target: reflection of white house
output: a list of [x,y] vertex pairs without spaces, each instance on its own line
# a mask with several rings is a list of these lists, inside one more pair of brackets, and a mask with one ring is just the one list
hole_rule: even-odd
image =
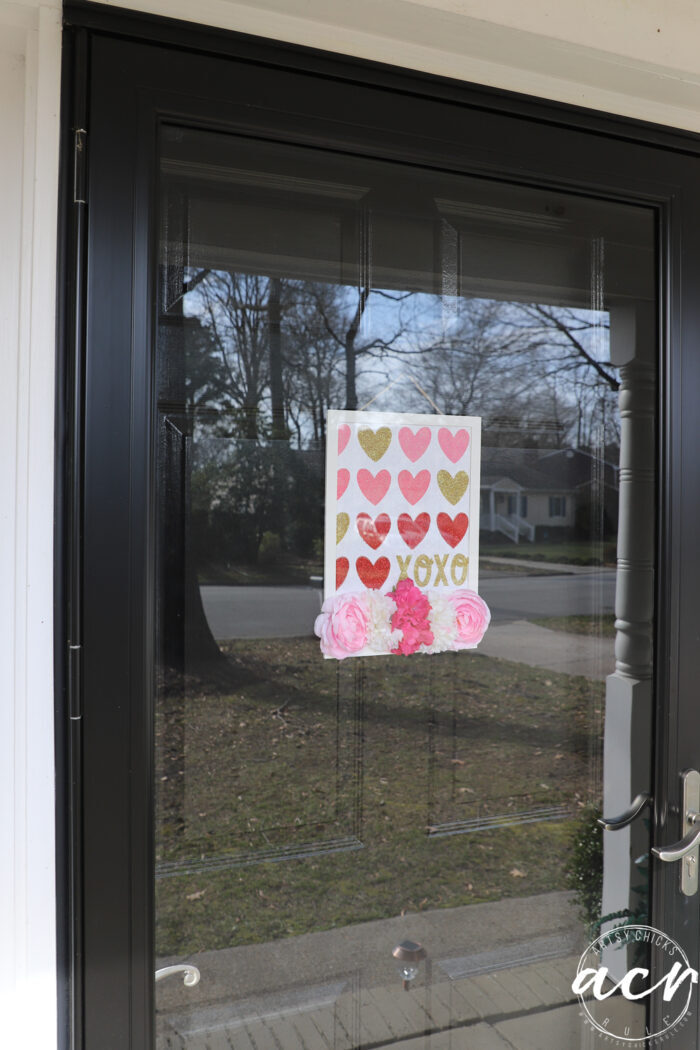
[[523,539],[532,542],[536,539],[562,539],[574,534],[577,527],[587,531],[591,526],[590,513],[593,506],[597,507],[597,522],[605,522],[607,528],[617,521],[618,469],[612,463],[604,462],[584,451],[570,448],[559,450],[498,448],[484,447],[482,451],[481,502],[480,530],[491,534],[499,533],[516,543]]

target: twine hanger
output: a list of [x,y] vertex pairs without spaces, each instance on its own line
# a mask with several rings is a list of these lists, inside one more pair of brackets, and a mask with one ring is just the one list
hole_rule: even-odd
[[386,386],[376,393],[373,397],[360,407],[360,411],[365,410],[384,393],[397,384],[405,380],[410,380],[419,392],[430,405],[436,414],[444,415],[429,395],[411,373],[404,373],[389,382]]

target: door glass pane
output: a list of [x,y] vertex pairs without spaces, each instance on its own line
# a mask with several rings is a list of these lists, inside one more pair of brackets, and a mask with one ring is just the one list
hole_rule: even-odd
[[[156,967],[193,963],[202,979],[189,988],[178,973],[157,981],[157,1046],[340,1049],[397,1043],[550,1049],[591,1045],[571,983],[583,948],[610,925],[648,922],[648,835],[644,817],[604,841],[595,821],[604,807],[615,814],[649,784],[654,507],[655,259],[652,211],[570,194],[166,126],[161,141],[157,349],[157,421]],[[475,651],[324,661],[312,629],[322,597],[326,413],[362,407],[482,416],[480,592],[492,609],[492,625]],[[629,1037],[643,1033],[644,1009],[617,996],[604,1009]],[[625,948],[606,950],[610,973],[622,975],[629,962]],[[419,958],[395,959],[403,942],[420,944]]]

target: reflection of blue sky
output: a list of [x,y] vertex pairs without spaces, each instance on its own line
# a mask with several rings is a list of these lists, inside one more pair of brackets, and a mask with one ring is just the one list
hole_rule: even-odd
[[[610,384],[595,370],[592,361],[606,366],[610,376],[616,375],[609,363],[609,315],[606,311],[414,292],[410,294],[374,289],[368,297],[355,340],[358,408],[370,401],[375,410],[432,412],[431,401],[446,414],[476,414],[488,419],[510,414],[561,418],[563,427],[569,427],[571,443],[582,440],[581,422],[584,417],[589,430],[591,417],[599,414],[606,428],[605,441],[614,440],[616,400]],[[347,330],[357,308],[359,292],[355,286],[322,286],[332,292],[335,327],[340,334]],[[339,342],[325,363],[332,389],[326,408],[344,408],[345,354]],[[201,285],[185,296],[184,315],[206,320]],[[305,444],[312,431],[302,402],[296,404],[297,430]],[[261,414],[270,414],[270,396],[267,387],[260,397]],[[315,318],[308,330],[323,332],[323,318]],[[282,316],[282,352],[285,356],[285,320]],[[544,308],[547,318],[535,314]]]

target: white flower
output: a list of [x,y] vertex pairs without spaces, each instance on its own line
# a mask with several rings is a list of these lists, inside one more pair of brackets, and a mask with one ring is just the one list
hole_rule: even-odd
[[369,615],[369,630],[367,642],[368,646],[377,653],[388,653],[397,647],[402,637],[402,632],[391,630],[391,618],[396,609],[395,603],[387,595],[381,594],[376,591],[368,591],[367,596]]
[[421,646],[421,651],[429,653],[436,653],[452,649],[457,636],[457,627],[454,607],[447,596],[438,591],[433,590],[428,593],[431,609],[429,620],[434,639],[433,643],[429,646]]

